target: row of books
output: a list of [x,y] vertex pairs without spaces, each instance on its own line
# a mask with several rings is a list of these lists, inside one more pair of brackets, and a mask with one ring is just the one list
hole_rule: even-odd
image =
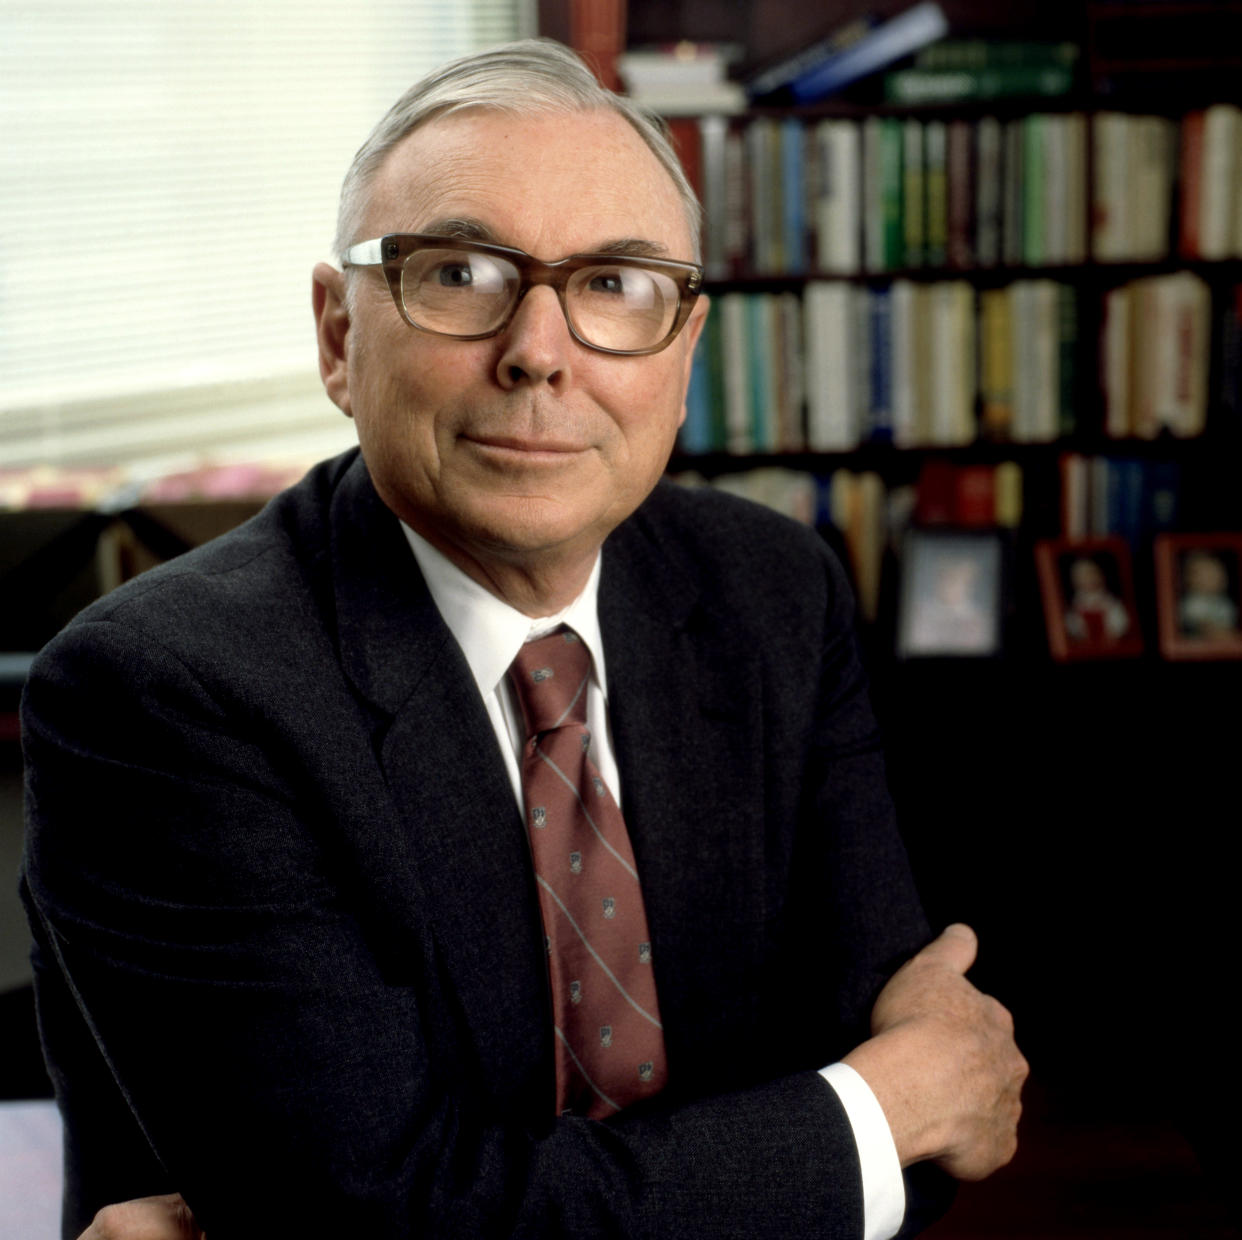
[[1100,261],[1160,261],[1175,252],[1184,258],[1216,261],[1242,257],[1242,108],[1226,102],[1188,113],[1182,119],[1101,111],[1092,120],[1093,162],[1092,254]]
[[[687,168],[705,207],[704,261],[710,279],[723,280],[748,275],[860,274],[908,269],[1070,265],[1087,261],[1152,261],[1178,253],[1191,260],[1242,257],[1242,108],[1222,103],[1177,120],[1152,116],[1038,112],[1016,119],[871,116],[863,120],[760,116],[742,122],[717,115],[679,122],[676,132]],[[1094,177],[1088,182],[1088,145],[1093,145]]]
[[728,293],[718,296],[696,353],[681,444],[686,453],[845,452],[872,440],[910,447],[962,445],[981,437],[1019,442],[1048,442],[1075,429],[1077,418],[1077,300],[1074,288],[1049,280],[1022,280],[980,293],[965,280],[923,283],[901,277],[878,289],[839,281],[809,281],[801,299],[793,293]]
[[1114,537],[1125,538],[1135,549],[1145,546],[1155,534],[1177,528],[1182,470],[1176,461],[1065,453],[1060,460],[1061,504],[1061,536],[1073,540]]

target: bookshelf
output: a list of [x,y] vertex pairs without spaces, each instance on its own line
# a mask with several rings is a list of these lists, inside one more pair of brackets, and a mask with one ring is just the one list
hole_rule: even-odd
[[[1097,5],[1044,30],[1049,63],[1000,64],[995,73],[1058,71],[1046,94],[927,103],[891,102],[915,80],[987,71],[988,40],[932,45],[926,64],[875,77],[860,91],[813,106],[756,107],[739,115],[675,116],[669,121],[706,210],[704,260],[716,308],[700,346],[675,472],[720,479],[741,490],[751,466],[764,499],[784,490],[794,511],[832,524],[842,507],[833,484],[858,472],[885,513],[862,517],[900,541],[902,520],[926,505],[891,491],[915,486],[929,458],[959,462],[964,483],[977,488],[980,471],[996,467],[996,509],[989,521],[974,504],[972,523],[1010,526],[1020,554],[1034,538],[1121,535],[1145,561],[1158,530],[1237,528],[1239,514],[1228,487],[1213,489],[1217,504],[1177,502],[1218,452],[1235,449],[1242,426],[1242,211],[1238,203],[1242,110],[1230,97],[1153,90],[1148,40],[1112,37],[1107,59],[1081,38],[1107,28],[1117,6]],[[858,581],[881,579],[845,531],[846,550]],[[822,479],[816,496],[803,483],[774,481],[773,469],[800,470]],[[1194,6],[1218,28],[1222,7],[1232,8],[1242,30],[1242,6]],[[878,594],[862,598],[865,618],[881,620]],[[1124,5],[1130,16],[1163,13],[1162,5]],[[871,537],[868,554],[884,554],[885,540]],[[1008,29],[1009,51],[1025,47]],[[1124,45],[1143,52],[1126,62]]]
[[[973,976],[1011,1005],[1035,1070],[1079,1110],[1132,1108],[1129,1085],[1152,1058],[1199,1062],[1185,1014],[1228,968],[1214,945],[1228,941],[1226,880],[1242,858],[1221,822],[1237,819],[1233,766],[1242,724],[1221,706],[1242,690],[1242,661],[1173,664],[1158,653],[1152,533],[1242,529],[1242,405],[1238,384],[1242,237],[1231,250],[1205,237],[1185,154],[1207,109],[1239,102],[1240,3],[946,3],[953,36],[1069,42],[1081,49],[1069,95],[914,105],[886,100],[880,78],[821,105],[672,121],[709,212],[706,254],[717,335],[731,322],[732,344],[707,336],[688,428],[672,468],[739,489],[752,471],[768,499],[808,513],[848,559],[852,551],[835,479],[879,496],[880,518],[896,528],[918,516],[926,481],[967,480],[1014,465],[1021,476],[1020,512],[1000,519],[1008,564],[1005,657],[995,660],[896,658],[900,537],[864,534],[880,564],[854,569],[863,598],[863,636],[901,820],[932,920],[971,919],[991,951]],[[1037,541],[1114,529],[1123,496],[1139,494],[1141,514],[1119,528],[1130,544],[1144,654],[1130,659],[1051,662],[1034,559]],[[759,67],[873,8],[883,18],[907,5],[741,3],[631,1],[627,17],[630,46],[686,39],[739,42]],[[944,145],[937,211],[915,222],[866,202],[866,132],[898,151]],[[988,335],[1008,335],[1011,355],[1036,344],[1034,402],[1022,410],[997,399]],[[977,381],[968,395],[944,382],[910,414],[909,376],[932,340]],[[891,360],[894,310],[910,355],[888,365],[886,409],[876,409],[870,333],[886,299]],[[852,207],[817,201],[815,188],[838,142],[857,148]],[[1158,418],[1117,389],[1134,372],[1146,396],[1157,361],[1186,364],[1163,382],[1179,402]],[[1152,1104],[1191,1124],[1203,1085],[1194,1069]],[[966,135],[975,178],[953,173],[949,134]],[[712,348],[744,376],[732,394],[712,369]],[[797,179],[801,149],[802,220],[776,196]],[[1014,169],[1032,170],[1045,194],[1029,202]],[[1159,1014],[1148,1004],[1153,968],[1167,983]],[[801,400],[801,416],[754,417]],[[807,320],[814,324],[821,356],[808,359]],[[755,337],[775,342],[746,370]],[[890,167],[890,202],[907,191]],[[1235,212],[1237,188],[1215,199]],[[755,188],[770,196],[755,218]],[[722,173],[712,147],[730,150]],[[941,308],[931,328],[923,301]],[[837,399],[816,413],[830,384]]]

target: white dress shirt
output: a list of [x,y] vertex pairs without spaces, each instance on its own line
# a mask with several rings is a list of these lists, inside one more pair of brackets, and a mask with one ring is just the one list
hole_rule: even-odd
[[[587,719],[591,737],[589,755],[620,805],[622,794],[608,721],[606,668],[597,605],[601,559],[598,555],[584,591],[557,615],[533,619],[514,609],[463,572],[432,545],[403,523],[404,531],[437,608],[464,655],[497,736],[520,813],[524,816],[521,782],[521,754],[526,739],[520,710],[506,672],[523,644],[566,624],[577,632],[591,655],[593,674],[588,688]],[[861,1076],[846,1064],[838,1063],[823,1069],[820,1075],[836,1093],[849,1120],[858,1149],[864,1196],[864,1240],[889,1240],[900,1228],[906,1205],[899,1158],[882,1108]]]

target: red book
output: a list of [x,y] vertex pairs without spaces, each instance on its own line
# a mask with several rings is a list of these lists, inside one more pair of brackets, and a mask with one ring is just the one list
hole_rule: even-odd
[[702,172],[702,151],[698,117],[674,117],[665,119],[672,136],[674,147],[680,159],[684,171],[700,202],[704,202],[704,190]]
[[990,527],[996,525],[996,480],[994,467],[989,465],[971,465],[957,468],[956,473],[955,510],[955,524],[968,527]]
[[1204,113],[1196,110],[1183,117],[1182,131],[1180,179],[1181,183],[1179,250],[1183,257],[1192,259],[1200,257],[1199,217],[1201,209]]
[[915,516],[916,522],[923,525],[945,525],[955,523],[957,506],[956,495],[956,467],[946,461],[931,459],[924,462],[919,475]]

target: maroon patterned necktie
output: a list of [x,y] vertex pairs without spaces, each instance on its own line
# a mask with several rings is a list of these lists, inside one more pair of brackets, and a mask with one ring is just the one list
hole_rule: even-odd
[[556,1043],[557,1109],[603,1118],[658,1092],[666,1083],[667,1071],[646,916],[629,838],[618,806],[587,754],[591,736],[585,720],[591,655],[576,633],[563,627],[549,636],[526,643],[509,669],[527,729],[521,772],[528,830],[547,943]]

